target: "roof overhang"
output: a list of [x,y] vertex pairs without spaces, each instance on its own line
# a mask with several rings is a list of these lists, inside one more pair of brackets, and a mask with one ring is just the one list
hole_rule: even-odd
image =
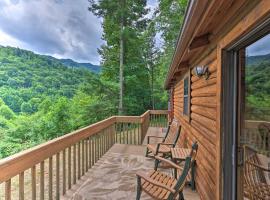
[[254,4],[254,0],[190,0],[187,8],[181,30],[176,45],[174,54],[167,75],[165,83],[165,89],[169,89],[175,82],[179,76],[187,71],[194,62],[201,56],[214,48],[218,39],[228,32],[241,17],[252,8],[251,4]]

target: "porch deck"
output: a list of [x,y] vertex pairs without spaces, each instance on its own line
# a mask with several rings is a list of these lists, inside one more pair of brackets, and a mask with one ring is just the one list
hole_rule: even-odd
[[[65,200],[105,200],[136,199],[136,172],[140,170],[146,170],[153,169],[154,166],[153,159],[144,157],[145,150],[144,146],[135,145],[115,144],[92,168],[92,169],[88,171],[74,187],[70,190],[67,193],[63,198]],[[184,190],[184,195],[186,200],[198,200],[200,199],[197,193],[193,191],[187,186]],[[143,192],[141,199],[145,200],[152,199]]]
[[[96,199],[100,200],[105,199],[135,199],[136,195],[136,171],[143,170],[153,169],[154,165],[154,159],[145,157],[145,151],[146,135],[160,135],[165,134],[165,128],[167,124],[168,111],[146,111],[142,116],[114,116],[86,127],[32,148],[4,159],[0,160],[0,199],[4,199],[8,200],[13,199],[50,199],[79,200]],[[199,199],[199,195],[188,187],[184,191],[185,199],[190,199],[194,200]],[[150,199],[144,193],[141,199]]]

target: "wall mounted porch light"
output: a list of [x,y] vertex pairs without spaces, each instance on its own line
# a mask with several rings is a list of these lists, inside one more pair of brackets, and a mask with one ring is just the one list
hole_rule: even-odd
[[192,74],[200,78],[203,77],[204,77],[206,81],[209,77],[210,75],[210,73],[207,65],[204,66],[195,66],[192,71]]

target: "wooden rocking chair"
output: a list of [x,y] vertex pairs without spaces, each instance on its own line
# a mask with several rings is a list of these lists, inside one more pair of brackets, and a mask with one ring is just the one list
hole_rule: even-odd
[[[184,200],[183,191],[186,181],[191,165],[192,159],[191,157],[187,157],[185,163],[181,176],[177,179],[173,177],[159,171],[153,170],[148,173],[142,172],[140,172],[136,173],[137,177],[137,195],[136,200],[140,200],[141,194],[143,190],[145,192],[153,198],[159,200],[172,200],[177,198],[177,195],[179,200]],[[179,166],[167,159],[156,156],[155,158],[163,161],[170,165],[174,168],[182,170],[182,167]]]
[[270,176],[270,169],[268,169],[262,166],[261,162],[257,154],[257,151],[248,146],[244,146],[244,154],[245,158],[244,167],[244,193],[247,198],[251,200],[270,200],[270,186],[268,182],[267,184],[266,177],[267,172]]
[[[170,153],[170,148],[175,147],[177,141],[179,137],[181,129],[181,127],[177,121],[175,120],[173,120],[173,121],[170,126],[169,126],[166,134],[165,137],[153,136],[148,136],[147,140],[146,157],[148,157],[151,152],[154,156],[155,156],[161,153],[162,154],[166,154]],[[155,144],[150,144],[150,139],[153,138],[158,138],[162,139],[162,142]]]

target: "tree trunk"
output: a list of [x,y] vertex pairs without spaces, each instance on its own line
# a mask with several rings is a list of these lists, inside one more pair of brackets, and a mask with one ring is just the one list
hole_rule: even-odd
[[[123,113],[123,79],[124,61],[124,40],[123,36],[124,24],[124,17],[122,13],[121,25],[120,42],[120,59],[119,76],[119,106],[118,111],[119,115],[122,115]],[[122,0],[122,6],[124,6],[124,2]]]
[[152,110],[155,110],[154,93],[154,67],[152,64],[151,69],[151,77],[152,75],[151,80],[151,90],[152,104]]

